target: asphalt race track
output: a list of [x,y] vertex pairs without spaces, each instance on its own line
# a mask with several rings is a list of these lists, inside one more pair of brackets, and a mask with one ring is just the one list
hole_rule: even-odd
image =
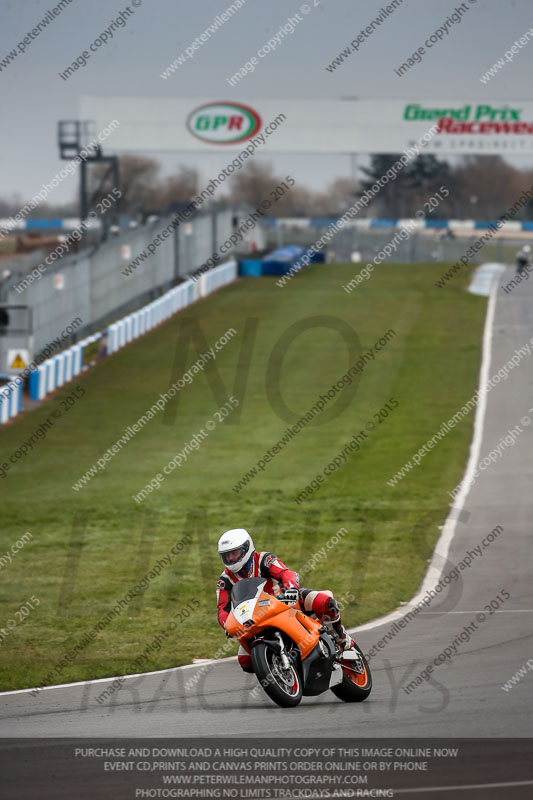
[[[512,447],[506,447],[496,462],[479,475],[452,524],[456,527],[444,573],[458,563],[499,525],[504,529],[448,589],[399,631],[371,661],[374,683],[371,698],[362,704],[344,704],[329,693],[318,698],[305,698],[297,710],[280,710],[258,690],[254,676],[242,674],[234,658],[205,668],[197,665],[129,679],[113,697],[100,705],[94,698],[110,684],[110,680],[46,689],[33,698],[26,690],[0,695],[1,735],[10,737],[135,736],[171,737],[249,735],[284,737],[530,737],[533,731],[533,670],[507,692],[501,686],[533,657],[533,583],[531,579],[533,500],[533,426],[520,419],[533,416],[533,359],[527,356],[488,394],[485,418],[480,420],[481,460],[517,424],[524,429]],[[533,337],[533,285],[526,281],[507,296],[498,288],[492,331],[487,374],[492,375]],[[473,621],[478,620],[469,641],[462,641],[455,655],[436,668],[430,678],[407,694],[403,688]],[[366,653],[392,628],[390,620],[360,628],[356,637]],[[202,669],[199,682],[188,690],[184,684]],[[509,267],[499,284],[509,281],[513,274]],[[491,613],[490,602],[499,609]]]

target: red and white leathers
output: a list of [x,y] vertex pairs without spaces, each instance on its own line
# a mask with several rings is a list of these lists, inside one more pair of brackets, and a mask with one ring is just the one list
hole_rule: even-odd
[[[352,641],[342,625],[338,606],[331,591],[315,591],[300,587],[300,576],[286,567],[275,554],[268,552],[254,552],[247,567],[236,574],[226,568],[221,574],[217,583],[218,622],[223,628],[231,610],[231,589],[241,578],[262,577],[267,579],[264,591],[277,597],[281,596],[285,589],[298,588],[301,605],[305,611],[315,614],[320,621],[332,627],[334,633],[341,643],[349,645]],[[245,672],[253,672],[251,656],[241,646],[238,653],[238,662]]]

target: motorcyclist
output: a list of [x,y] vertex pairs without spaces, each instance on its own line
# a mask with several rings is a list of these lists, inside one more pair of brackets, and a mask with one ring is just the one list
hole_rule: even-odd
[[516,257],[516,267],[518,272],[520,272],[528,267],[530,263],[531,255],[531,247],[528,245],[524,245],[521,250],[517,252]]
[[[246,529],[229,529],[219,539],[218,550],[225,568],[221,574],[217,583],[218,622],[223,628],[231,610],[231,596],[232,588],[241,578],[262,577],[268,579],[265,588],[266,592],[289,604],[295,604],[300,601],[302,609],[310,614],[314,613],[331,634],[335,641],[345,650],[354,646],[355,642],[345,629],[342,623],[338,604],[330,591],[317,591],[300,587],[300,576],[286,567],[275,554],[268,552],[256,552],[252,538]],[[247,672],[254,672],[251,657],[241,645],[238,652],[238,661],[242,669]]]

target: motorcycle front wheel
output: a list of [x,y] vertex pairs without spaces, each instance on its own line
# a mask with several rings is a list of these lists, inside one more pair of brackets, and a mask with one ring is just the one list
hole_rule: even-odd
[[337,697],[345,702],[362,702],[370,695],[372,688],[372,678],[370,668],[366,659],[360,648],[356,644],[355,648],[359,656],[359,660],[355,662],[346,660],[341,660],[341,665],[343,672],[343,682],[331,688],[331,690]]
[[284,668],[280,657],[271,644],[261,642],[252,647],[251,654],[253,667],[260,684],[268,696],[281,707],[287,708],[296,706],[301,702],[303,691],[301,680],[297,670],[291,665],[288,669]]

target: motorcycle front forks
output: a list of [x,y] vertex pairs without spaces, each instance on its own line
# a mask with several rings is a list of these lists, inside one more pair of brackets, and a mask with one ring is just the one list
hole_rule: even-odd
[[280,656],[282,664],[284,669],[290,669],[291,665],[290,661],[287,655],[285,645],[282,637],[279,631],[275,633],[275,635],[279,642],[280,648]]

